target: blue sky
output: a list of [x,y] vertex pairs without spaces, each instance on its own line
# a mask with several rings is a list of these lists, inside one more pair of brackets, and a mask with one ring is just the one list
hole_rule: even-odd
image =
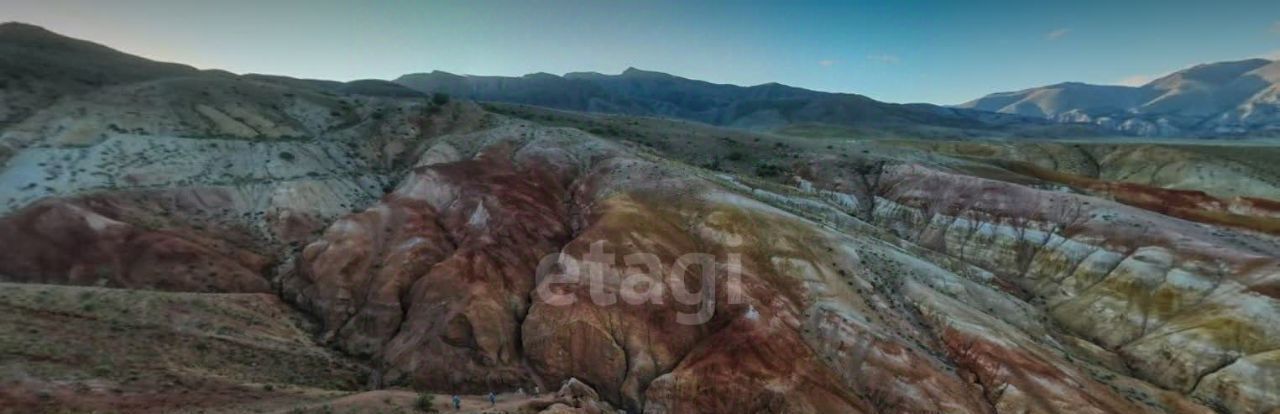
[[23,21],[155,59],[188,63],[198,67],[327,79],[393,78],[403,73],[439,70],[465,74],[514,75],[537,72],[595,71],[614,74],[630,66],[716,82],[750,85],[774,81],[819,90],[860,93],[884,101],[954,104],[989,93],[1067,81],[1113,84],[1145,79],[1197,63],[1280,55],[1280,5],[1272,1],[938,1],[816,2],[690,1],[628,2],[613,0],[583,1],[311,1],[55,0],[0,0],[0,21]]

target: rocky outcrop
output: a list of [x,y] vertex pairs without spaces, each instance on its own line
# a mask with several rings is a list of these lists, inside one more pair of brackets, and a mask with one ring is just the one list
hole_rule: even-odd
[[299,259],[298,276],[284,280],[286,293],[325,317],[327,334],[349,351],[379,357],[386,363],[388,382],[405,381],[419,386],[480,392],[497,385],[533,387],[519,353],[519,322],[525,317],[533,281],[530,277],[541,256],[550,253],[569,235],[563,186],[553,171],[539,166],[537,156],[517,166],[510,148],[499,146],[468,160],[422,166],[380,204],[333,224],[322,239],[306,247]]
[[[370,359],[378,368],[370,384],[476,394],[573,382],[572,392],[529,409],[554,412],[733,412],[1204,412],[1210,407],[1249,413],[1274,406],[1265,390],[1273,342],[1276,253],[1264,233],[1238,233],[1037,183],[1013,171],[983,174],[1029,180],[979,178],[945,164],[884,162],[812,156],[798,186],[777,186],[693,169],[571,129],[547,127],[496,118],[484,130],[439,135],[423,142],[411,172],[375,204],[339,218],[311,239],[307,230],[289,231],[308,244],[251,260],[239,254],[276,245],[256,228],[229,226],[217,213],[230,199],[218,192],[145,191],[49,200],[23,210],[4,225],[51,241],[22,246],[0,263],[39,269],[22,263],[73,263],[71,267],[16,271],[63,283],[89,284],[80,269],[137,249],[114,234],[144,232],[139,225],[166,205],[184,213],[152,222],[147,231],[180,239],[184,257],[207,258],[211,270],[235,264],[258,278],[249,289],[224,276],[212,287],[179,278],[183,290],[267,290],[269,269],[277,271],[279,290],[287,300],[319,318],[322,340],[346,353]],[[166,289],[156,274],[199,275],[149,262],[144,271],[105,279],[120,286]],[[72,259],[28,260],[64,250],[59,234],[94,234],[96,253]],[[324,222],[317,215],[267,220],[306,229]],[[28,229],[46,220],[61,224],[43,233]]]
[[[500,128],[473,158],[424,166],[379,205],[334,224],[323,239],[304,250],[295,282],[286,279],[286,288],[300,302],[326,315],[327,329],[341,345],[385,343],[382,348],[354,346],[358,350],[376,355],[385,366],[388,384],[405,378],[420,386],[445,389],[523,388],[577,378],[599,390],[603,399],[637,411],[670,412],[791,407],[798,410],[869,411],[867,404],[843,387],[830,384],[837,379],[831,368],[819,362],[800,335],[799,291],[782,297],[798,283],[782,273],[772,273],[774,280],[747,278],[752,304],[728,302],[724,277],[694,298],[718,301],[682,305],[673,290],[657,294],[659,303],[593,302],[592,291],[618,293],[622,274],[604,272],[601,284],[543,287],[576,299],[569,305],[545,301],[534,282],[540,260],[553,253],[581,258],[603,242],[614,253],[655,252],[659,264],[690,251],[719,251],[707,238],[686,225],[685,206],[703,212],[727,200],[701,207],[672,204],[675,196],[714,189],[674,174],[670,169],[626,156],[577,132],[534,128],[532,138],[503,136]],[[412,237],[414,247],[441,246],[409,263],[394,259]],[[729,363],[755,367],[735,378],[720,378]],[[700,309],[707,319],[682,324],[683,317],[698,318]],[[402,322],[396,313],[395,298],[401,298]],[[438,223],[439,227],[404,224],[409,222]],[[399,230],[382,232],[393,222]]]
[[401,301],[414,282],[434,265],[453,252],[454,247],[446,232],[435,221],[434,209],[427,203],[398,199],[344,218],[333,224],[320,241],[309,244],[302,253],[299,277],[285,279],[285,292],[314,313],[320,315],[330,329],[324,337],[339,341],[341,349],[355,354],[372,355],[398,330],[405,311]]
[[[1110,369],[1180,393],[1188,393],[1213,407],[1247,398],[1258,401],[1250,383],[1211,382],[1212,387],[1200,388],[1201,380],[1240,358],[1270,351],[1273,321],[1279,316],[1270,288],[1280,271],[1277,253],[1265,237],[1227,233],[1142,210],[1074,194],[1032,189],[1003,182],[979,179],[916,166],[903,166],[887,174],[875,218],[899,236],[990,272],[998,286],[1004,285],[1008,293],[1042,309],[1050,324],[1082,339],[1113,364]],[[974,370],[982,381],[985,374],[1003,379],[983,387],[1014,387],[1026,393],[1023,375],[1010,376],[1008,368],[990,367],[997,354],[1010,355],[1037,349],[1037,345],[992,340],[989,332],[968,336],[951,328],[939,331],[951,352],[989,352],[988,356],[974,358],[987,366]],[[1078,404],[1103,408],[1113,403],[1085,400],[1107,394],[1099,390],[1064,399],[1060,408]],[[946,316],[949,325],[972,326],[955,320],[961,311],[926,312]],[[1150,406],[1161,404],[1156,394],[1138,400]],[[1135,409],[1112,405],[1111,411],[1131,412]],[[1251,382],[1271,380],[1264,374]],[[1092,376],[1094,380],[1105,380],[1111,376]],[[1058,348],[1071,356],[1071,348]],[[964,366],[964,355],[956,361]]]
[[[428,142],[413,172],[377,204],[337,220],[279,271],[283,296],[321,319],[324,340],[347,353],[370,358],[380,367],[373,383],[472,393],[550,385],[575,378],[610,406],[650,413],[728,411],[845,412],[1048,412],[1087,409],[1097,412],[1204,412],[1201,404],[1244,412],[1273,404],[1241,370],[1266,370],[1269,310],[1274,255],[1258,235],[1230,235],[1160,214],[1078,194],[1037,189],[921,165],[880,164],[875,168],[816,168],[795,194],[780,194],[659,163],[575,130],[540,127],[509,120],[480,132],[442,136]],[[597,252],[641,261],[602,269],[596,283],[563,283],[568,263],[586,269]],[[595,410],[594,406],[559,401],[538,410]],[[254,240],[216,227],[211,240]],[[690,252],[706,254],[711,263],[682,262]],[[120,223],[137,222],[142,210],[136,212],[116,215]],[[539,272],[547,257],[570,260]],[[1211,321],[1190,309],[1214,309]],[[673,268],[689,270],[682,278],[669,275]],[[864,182],[858,172],[884,175]]]
[[270,260],[252,251],[188,228],[151,229],[119,221],[120,212],[107,200],[52,200],[35,205],[0,221],[0,273],[6,280],[23,282],[84,285],[194,292],[269,292],[269,284],[264,276]]
[[606,402],[601,401],[599,394],[591,387],[574,378],[570,378],[562,384],[561,388],[554,394],[552,399],[530,402],[521,408],[527,411],[542,414],[610,414],[619,412]]

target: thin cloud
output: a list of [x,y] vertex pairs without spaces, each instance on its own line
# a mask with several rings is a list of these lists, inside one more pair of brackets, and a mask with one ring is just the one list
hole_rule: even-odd
[[1047,32],[1045,35],[1045,39],[1051,41],[1055,41],[1060,39],[1064,37],[1070,33],[1072,29],[1064,28],[1060,28]]
[[872,55],[868,55],[867,58],[869,61],[880,64],[895,64],[900,63],[900,59],[898,56],[889,54],[876,54]]
[[1255,56],[1261,58],[1275,61],[1280,59],[1280,49],[1277,49]]
[[818,61],[818,64],[823,67],[829,67],[834,66],[837,62],[836,60],[830,59],[826,59]]
[[1270,27],[1270,32],[1278,34],[1280,34],[1280,20],[1273,22]]

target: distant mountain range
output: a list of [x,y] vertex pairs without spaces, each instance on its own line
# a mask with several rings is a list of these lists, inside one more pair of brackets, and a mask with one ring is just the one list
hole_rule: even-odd
[[821,92],[772,83],[748,87],[713,83],[631,68],[616,76],[584,71],[560,76],[544,73],[514,77],[457,75],[440,71],[404,75],[393,82],[423,93],[439,92],[475,100],[525,104],[569,110],[678,118],[731,127],[773,130],[809,124],[850,129],[860,133],[892,131],[905,135],[945,136],[994,134],[1055,136],[1116,134],[1146,136],[1224,136],[1280,133],[1280,63],[1260,58],[1240,61],[1206,64],[1179,71],[1139,87],[1088,84],[1071,82],[1013,92],[997,93],[953,107],[924,104],[890,104],[855,94]]
[[412,98],[439,92],[463,99],[533,105],[566,110],[673,118],[746,129],[868,137],[964,138],[969,137],[1061,137],[1115,135],[1167,136],[1280,135],[1280,62],[1258,59],[1201,65],[1174,73],[1140,87],[1112,86],[1066,83],[1014,92],[997,93],[957,106],[884,103],[858,94],[821,92],[774,83],[751,86],[718,84],[632,68],[614,76],[584,71],[559,75],[539,73],[516,77],[458,75],[440,71],[404,75],[392,81],[371,79],[344,82],[252,74],[239,76],[220,70],[201,70],[184,65],[151,61],[91,42],[65,37],[30,24],[10,23],[0,25],[0,87],[7,92],[0,104],[0,126],[15,124],[61,98],[109,86],[154,79],[188,77],[252,80],[336,94]]
[[801,125],[816,125],[867,132],[936,136],[990,135],[1025,133],[1059,135],[1081,133],[1058,128],[1039,118],[925,104],[896,104],[881,102],[858,94],[821,92],[773,83],[747,87],[694,80],[659,72],[629,68],[617,76],[590,72],[569,73],[563,76],[539,73],[516,77],[458,75],[440,71],[403,75],[393,82],[424,93],[442,93],[473,100],[524,104],[568,110],[676,118],[723,126],[752,129],[769,130]]
[[995,93],[957,106],[963,108],[1043,118],[1066,123],[1087,123],[1134,135],[1157,136],[1245,134],[1280,131],[1280,62],[1263,59],[1251,59],[1239,61],[1203,64],[1173,73],[1138,87],[1093,85],[1080,83],[1064,83],[1014,92]]

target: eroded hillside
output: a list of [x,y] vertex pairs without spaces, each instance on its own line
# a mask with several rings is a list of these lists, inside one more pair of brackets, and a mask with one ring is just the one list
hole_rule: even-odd
[[7,124],[0,138],[10,151],[0,172],[0,305],[7,334],[0,340],[0,411],[408,411],[425,392],[443,409],[449,394],[461,394],[465,410],[487,409],[479,395],[500,392],[499,410],[513,412],[1075,413],[1266,413],[1280,408],[1280,244],[1277,239],[1277,173],[1265,160],[1272,147],[1178,146],[1153,143],[957,142],[801,138],[730,130],[687,122],[346,92],[311,81],[186,72],[69,92]]

